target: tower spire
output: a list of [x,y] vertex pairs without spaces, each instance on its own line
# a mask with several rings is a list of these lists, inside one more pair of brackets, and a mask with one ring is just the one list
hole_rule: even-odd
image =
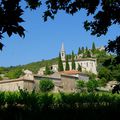
[[64,43],[62,43],[61,50],[60,54],[61,52],[61,60],[64,61],[65,61],[65,54]]
[[64,47],[64,43],[62,41],[61,51],[65,51]]

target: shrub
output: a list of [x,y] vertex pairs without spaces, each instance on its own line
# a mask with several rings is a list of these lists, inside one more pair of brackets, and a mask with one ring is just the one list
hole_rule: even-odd
[[21,69],[17,68],[10,70],[9,72],[5,74],[5,76],[11,79],[15,79],[18,78],[23,74]]
[[51,91],[54,87],[54,82],[53,84],[52,80],[46,79],[42,79],[44,80],[40,80],[39,85],[40,91],[45,92]]
[[98,86],[98,81],[93,79],[94,80],[89,80],[87,83],[87,88],[88,92],[94,92]]
[[76,84],[78,90],[79,89],[82,93],[85,89],[86,85],[84,81],[82,80],[78,80]]
[[0,80],[4,80],[3,79],[0,75]]
[[98,72],[98,77],[100,78],[104,78],[108,81],[112,80],[113,78],[111,74],[111,72],[108,68],[104,67],[102,67]]
[[105,86],[107,82],[108,81],[104,78],[102,78],[98,81],[100,87],[101,86]]

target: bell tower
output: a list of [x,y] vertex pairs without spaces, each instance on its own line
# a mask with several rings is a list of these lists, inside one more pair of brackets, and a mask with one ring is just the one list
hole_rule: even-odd
[[60,54],[61,52],[61,60],[64,61],[65,61],[66,56],[65,53],[64,44],[62,43],[61,49]]

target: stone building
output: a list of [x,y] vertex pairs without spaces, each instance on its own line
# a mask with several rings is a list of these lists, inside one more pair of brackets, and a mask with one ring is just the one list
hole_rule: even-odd
[[20,89],[18,88],[23,89],[27,89],[28,91],[32,91],[34,88],[34,80],[31,80],[27,79],[29,80],[20,78],[19,79],[5,80],[0,81],[0,91],[17,91]]
[[[75,63],[76,69],[77,71],[79,64],[81,66],[82,70],[82,72],[90,72],[96,74],[97,74],[97,70],[96,69],[97,63],[95,58],[82,58],[82,56],[78,55],[80,56],[75,56]],[[60,49],[61,59],[63,63],[63,67],[65,71],[66,63],[66,54],[64,46],[64,45],[62,42],[61,51]],[[55,72],[59,71],[58,70],[58,65],[52,65],[52,70]],[[68,61],[70,68],[71,71],[72,69],[72,61],[70,58]]]

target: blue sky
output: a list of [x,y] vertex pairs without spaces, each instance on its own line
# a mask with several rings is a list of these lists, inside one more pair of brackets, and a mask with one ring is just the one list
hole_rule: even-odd
[[85,19],[86,21],[86,16],[85,11],[82,11],[74,15],[75,16],[68,15],[63,12],[59,12],[56,16],[54,20],[49,19],[47,22],[44,22],[42,17],[42,12],[39,11],[42,9],[35,11],[26,10],[25,14],[23,16],[24,20],[27,21],[22,24],[24,26],[26,30],[24,39],[19,37],[18,35],[14,35],[9,38],[5,33],[3,40],[2,39],[4,46],[3,51],[0,51],[0,66],[12,66],[21,65],[25,64],[42,60],[50,59],[55,57],[58,56],[61,45],[63,41],[65,48],[65,49],[67,53],[71,53],[73,49],[73,51],[77,54],[78,47],[84,46],[85,47],[91,48],[92,42],[94,41],[97,47],[103,46],[107,44],[107,40],[110,39],[114,39],[116,35],[119,35],[120,28],[116,27],[115,25],[110,28],[109,31],[106,36],[102,36],[98,38],[98,37],[90,35],[90,32],[86,32],[84,28],[83,27],[83,23]]

